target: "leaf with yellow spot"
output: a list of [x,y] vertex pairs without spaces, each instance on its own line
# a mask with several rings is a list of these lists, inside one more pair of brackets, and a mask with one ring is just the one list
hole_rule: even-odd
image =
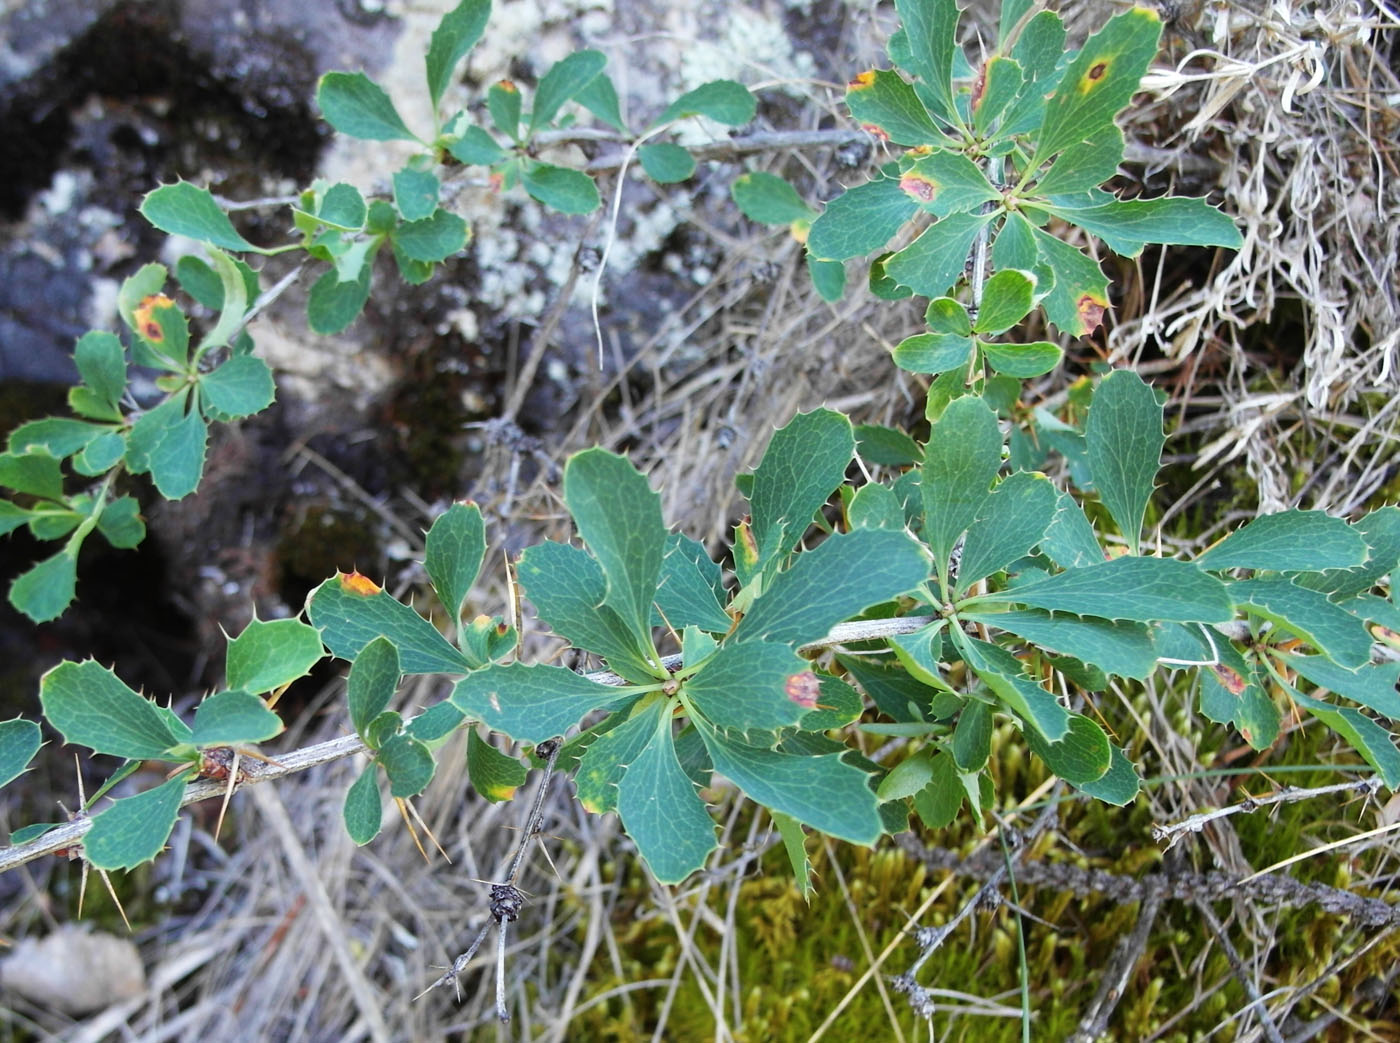
[[879,128],[889,140],[901,145],[916,146],[944,140],[944,136],[933,121],[913,86],[892,70],[873,70],[861,74],[848,84],[846,101],[853,117],[862,124]]
[[924,210],[940,218],[952,213],[974,210],[983,203],[999,199],[1001,195],[990,183],[981,168],[966,156],[958,153],[939,151],[920,158],[904,173],[899,182],[900,188]]
[[1088,41],[1066,70],[1047,105],[1032,166],[1038,166],[1069,146],[1085,141],[1102,132],[1129,103],[1158,48],[1161,29],[1160,16],[1152,9],[1136,7],[1113,18]]
[[492,803],[500,803],[510,799],[527,778],[526,767],[517,759],[506,755],[481,737],[476,729],[471,729],[468,734],[467,762],[469,775],[473,788],[482,796]]

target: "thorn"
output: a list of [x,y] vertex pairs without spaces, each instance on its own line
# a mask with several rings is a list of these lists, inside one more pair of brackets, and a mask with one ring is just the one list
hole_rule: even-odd
[[[98,870],[99,875],[107,889],[109,894],[117,908],[129,933],[133,932],[128,918],[111,882],[109,874],[106,870]],[[85,859],[84,866],[86,871],[87,863]]]
[[395,797],[394,800],[406,826],[421,856],[425,862],[430,862],[422,843],[406,809],[407,805],[407,799]]
[[449,865],[452,864],[452,860],[440,843],[426,822],[416,808],[411,802],[405,800],[405,804],[408,810],[417,821],[433,844],[442,855]]
[[238,777],[240,753],[235,747],[232,756],[232,766],[228,776],[227,784],[216,823],[216,827],[213,839],[217,843],[221,829]]

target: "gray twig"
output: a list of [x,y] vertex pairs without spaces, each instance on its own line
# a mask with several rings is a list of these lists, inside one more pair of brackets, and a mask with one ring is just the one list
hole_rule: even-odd
[[1356,791],[1366,796],[1371,796],[1379,790],[1382,784],[1378,775],[1366,778],[1307,789],[1290,786],[1286,786],[1274,793],[1258,797],[1249,797],[1240,803],[1223,808],[1196,814],[1178,823],[1152,827],[1152,838],[1157,841],[1168,839],[1169,848],[1186,833],[1200,833],[1209,822],[1237,814],[1251,813],[1262,807],[1305,800],[1318,796],[1341,792]]

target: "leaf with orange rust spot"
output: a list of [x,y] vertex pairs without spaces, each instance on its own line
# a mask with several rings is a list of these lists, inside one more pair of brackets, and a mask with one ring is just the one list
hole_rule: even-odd
[[815,707],[820,693],[820,682],[812,671],[808,670],[788,677],[785,686],[785,691],[789,700],[806,709],[811,709]]
[[[1061,330],[1075,336],[1084,336],[1102,322],[1106,306],[1108,281],[1098,263],[1072,246],[1039,228],[1030,227],[1040,261],[1054,272],[1054,281],[1049,292],[1040,303],[1048,319]],[[1096,311],[1088,306],[1091,302],[1099,306]]]
[[1021,66],[1017,61],[1002,55],[993,58],[982,67],[974,86],[971,109],[977,129],[983,133],[989,133],[992,126],[1020,92],[1024,78]]
[[1253,664],[1231,645],[1220,641],[1218,649],[1218,661],[1200,674],[1201,680],[1199,701],[1201,713],[1209,719],[1222,724],[1233,724],[1253,749],[1263,749],[1272,744],[1278,735],[1280,716],[1277,706],[1258,683]]
[[922,209],[940,218],[956,212],[972,211],[984,203],[1000,199],[1000,194],[990,183],[981,168],[966,156],[956,153],[939,151],[926,156],[913,163],[900,182],[900,187],[920,204]]
[[1081,327],[1087,332],[1092,332],[1101,325],[1108,306],[1106,298],[1096,295],[1091,292],[1086,292],[1079,297],[1076,302],[1076,312],[1079,317]]
[[311,624],[321,630],[321,641],[334,656],[351,661],[376,637],[385,636],[398,650],[402,672],[407,674],[430,673],[464,674],[471,668],[471,662],[447,641],[437,629],[409,606],[394,599],[370,579],[357,572],[342,573],[324,582],[312,592],[307,603],[307,614]]
[[853,118],[862,124],[879,128],[896,144],[912,146],[944,141],[945,137],[934,122],[913,87],[893,70],[875,70],[860,75],[848,85],[846,101]]
[[1032,166],[1038,166],[1069,146],[1088,140],[1105,129],[1129,103],[1158,48],[1162,20],[1155,10],[1138,7],[1113,18],[1088,41],[1066,70],[1054,94],[1047,104]]
[[[723,647],[707,660],[695,675],[685,681],[681,691],[686,704],[721,730],[741,732],[756,738],[758,733],[772,733],[797,723],[805,712],[815,704],[818,688],[814,675],[807,689],[800,680],[804,664],[787,645],[763,641],[748,641]],[[810,694],[810,702],[802,702],[792,695],[793,690]]]
[[355,570],[350,573],[337,573],[337,577],[343,589],[360,596],[372,596],[380,592],[382,588],[366,576]]

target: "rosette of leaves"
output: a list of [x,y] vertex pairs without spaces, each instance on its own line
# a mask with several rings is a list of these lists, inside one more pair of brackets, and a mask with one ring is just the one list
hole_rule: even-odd
[[[955,0],[896,0],[903,26],[888,44],[894,68],[862,72],[849,83],[845,97],[853,119],[901,153],[870,180],[835,197],[812,222],[806,245],[815,267],[877,253],[870,267],[870,286],[879,297],[930,297],[929,333],[902,344],[895,358],[904,367],[931,374],[982,363],[1016,378],[1047,372],[1060,357],[1054,344],[1002,345],[993,341],[1039,305],[1051,323],[1073,336],[1091,332],[1109,306],[1106,278],[1096,261],[1069,244],[1050,222],[1081,228],[1121,255],[1135,257],[1147,243],[1235,247],[1242,241],[1230,218],[1196,198],[1119,199],[1099,189],[1116,171],[1126,144],[1115,118],[1127,107],[1159,45],[1160,16],[1150,8],[1136,7],[1112,18],[1077,51],[1065,51],[1065,27],[1056,12],[1035,9],[1029,0],[1012,0],[1003,6],[997,46],[974,68],[958,44],[959,12]],[[973,310],[946,295],[961,279],[979,244],[990,247],[991,276]]]

